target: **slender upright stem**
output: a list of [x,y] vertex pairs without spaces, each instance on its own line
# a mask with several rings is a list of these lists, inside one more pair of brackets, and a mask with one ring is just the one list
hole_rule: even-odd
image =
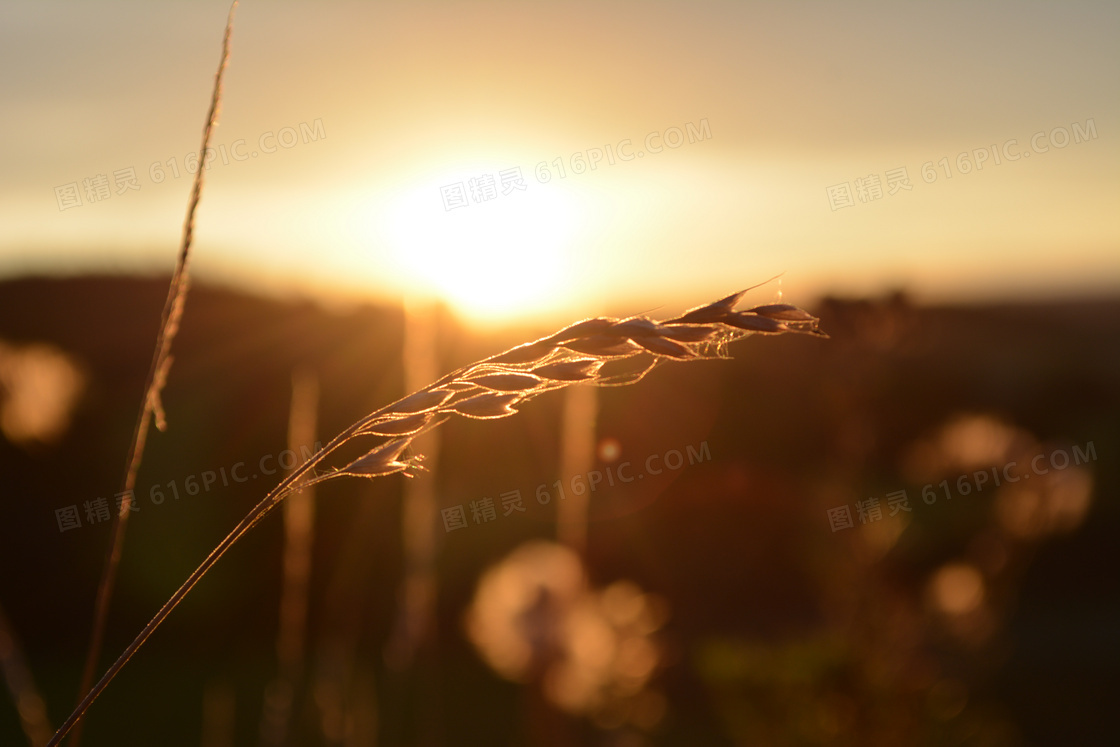
[[[287,743],[295,696],[304,670],[306,625],[315,523],[314,489],[304,482],[302,489],[288,496],[284,509],[284,542],[281,567],[282,574],[277,637],[277,673],[265,689],[260,730],[262,747],[280,747]],[[309,371],[293,372],[288,438],[288,447],[293,453],[314,441],[317,426],[318,378]]]
[[[143,401],[135,423],[121,493],[121,505],[114,523],[110,543],[96,597],[90,641],[78,693],[89,690],[100,657],[109,608],[123,546],[128,519],[135,499],[134,490],[152,418],[161,431],[165,428],[161,394],[172,360],[170,353],[172,342],[178,330],[188,288],[188,267],[196,212],[200,199],[205,168],[200,166],[196,172],[188,205],[178,257],[163,311],[161,324],[144,388]],[[212,131],[217,122],[221,96],[222,78],[228,63],[233,17],[237,4],[235,0],[230,9],[224,36],[220,63],[216,75],[210,106],[203,130],[199,161],[205,163]],[[80,740],[80,728],[71,736],[71,747],[78,747]]]

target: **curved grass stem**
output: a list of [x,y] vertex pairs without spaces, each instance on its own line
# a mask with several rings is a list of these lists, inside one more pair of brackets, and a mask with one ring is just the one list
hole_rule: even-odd
[[47,744],[47,747],[55,747],[78,722],[86,711],[139,649],[201,579],[236,542],[263,519],[284,497],[296,489],[301,479],[331,453],[354,435],[355,427],[351,426],[312,456],[283,480],[240,521],[235,527],[211,552],[159,610],[99,680],[93,686]]

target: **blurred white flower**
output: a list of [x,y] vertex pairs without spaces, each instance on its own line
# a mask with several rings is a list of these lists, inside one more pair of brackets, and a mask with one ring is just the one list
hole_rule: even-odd
[[56,442],[68,429],[72,412],[84,388],[85,382],[83,374],[70,356],[52,345],[36,344],[17,347],[0,342],[0,429],[10,442],[21,445],[48,444]]
[[517,682],[539,684],[547,698],[560,709],[614,724],[628,721],[644,728],[654,725],[664,710],[662,698],[647,691],[648,683],[663,654],[652,634],[663,624],[667,607],[661,599],[645,593],[632,582],[619,581],[600,591],[589,588],[581,558],[566,546],[536,540],[522,546],[483,574],[465,620],[468,636],[487,663],[502,676]]

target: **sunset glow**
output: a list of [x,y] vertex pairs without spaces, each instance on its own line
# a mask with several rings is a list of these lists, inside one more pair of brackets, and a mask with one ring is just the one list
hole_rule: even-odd
[[[999,3],[973,7],[871,3],[800,10],[785,4],[456,4],[433,2],[399,6],[267,4],[242,7],[199,220],[194,270],[199,276],[239,286],[363,300],[438,297],[475,322],[600,313],[610,304],[638,308],[727,292],[784,272],[788,291],[804,304],[823,294],[878,294],[901,289],[928,301],[1108,294],[1120,281],[1120,226],[1111,214],[1120,199],[1120,149],[1116,9],[1091,3],[1023,8]],[[0,83],[9,130],[0,148],[0,273],[170,270],[226,5],[217,3],[141,5],[122,15],[87,6],[13,5],[0,25],[0,58],[13,73]],[[525,189],[510,188],[499,175],[518,170]],[[459,184],[459,203],[448,206],[444,189]]]

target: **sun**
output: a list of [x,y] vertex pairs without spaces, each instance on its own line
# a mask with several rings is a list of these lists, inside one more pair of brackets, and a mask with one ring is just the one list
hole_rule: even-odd
[[[571,281],[570,257],[582,214],[576,194],[559,186],[537,184],[529,173],[524,180],[525,188],[503,194],[500,187],[488,194],[472,193],[467,182],[477,171],[446,174],[405,190],[384,202],[377,218],[382,236],[399,280],[410,294],[441,298],[464,315],[478,321],[498,321],[514,315],[540,313],[564,304],[563,293]],[[441,187],[460,183],[467,203],[458,206],[445,200]]]

